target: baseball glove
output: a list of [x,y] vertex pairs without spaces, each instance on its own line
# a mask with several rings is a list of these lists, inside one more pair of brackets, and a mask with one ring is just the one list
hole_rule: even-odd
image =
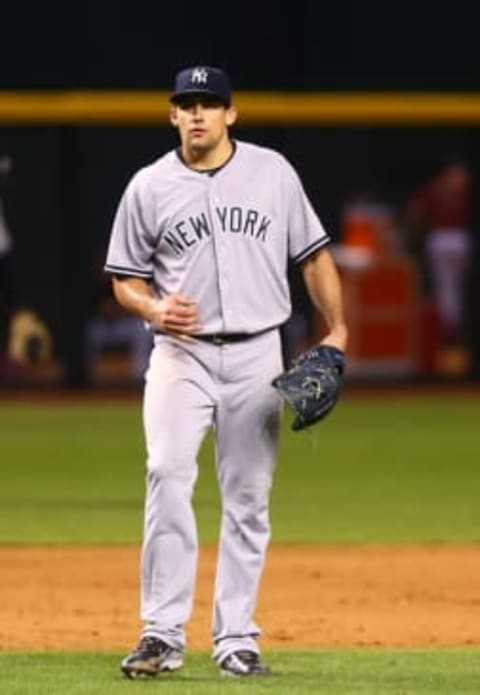
[[326,417],[335,406],[343,385],[343,379],[345,356],[342,351],[332,346],[321,344],[303,353],[292,362],[292,366],[273,380],[272,384],[294,411],[296,416],[291,429],[298,431],[310,426]]

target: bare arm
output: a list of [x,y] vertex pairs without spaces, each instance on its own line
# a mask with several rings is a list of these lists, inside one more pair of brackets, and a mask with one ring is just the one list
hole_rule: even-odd
[[322,343],[332,345],[342,350],[346,350],[347,340],[347,328],[344,313],[341,285],[339,275],[330,252],[326,249],[322,249],[306,260],[302,267],[303,276],[308,293],[314,305],[321,313],[327,325],[328,331],[321,341]]
[[178,294],[173,294],[160,299],[155,296],[148,282],[142,279],[133,277],[122,277],[114,276],[112,281],[114,294],[119,304],[129,312],[138,316],[150,323],[155,327],[161,330],[188,341],[190,335],[197,332],[200,328],[199,323],[198,311],[195,303],[188,298]]

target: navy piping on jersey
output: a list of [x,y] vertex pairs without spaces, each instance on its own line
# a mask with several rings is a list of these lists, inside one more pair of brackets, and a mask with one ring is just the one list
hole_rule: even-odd
[[231,140],[232,147],[232,151],[230,155],[226,161],[221,165],[217,167],[210,169],[197,169],[188,165],[184,158],[180,147],[176,148],[175,152],[177,156],[183,165],[190,170],[197,173],[210,176],[214,176],[216,174],[221,170],[231,161],[235,154],[237,148],[235,140]]
[[142,278],[146,278],[150,279],[152,277],[152,273],[147,272],[136,269],[119,266],[109,264],[105,265],[105,270],[113,274],[119,274],[133,276],[137,276]]
[[297,264],[301,262],[314,253],[318,250],[331,243],[330,237],[323,237],[308,246],[301,252],[291,259],[293,263]]

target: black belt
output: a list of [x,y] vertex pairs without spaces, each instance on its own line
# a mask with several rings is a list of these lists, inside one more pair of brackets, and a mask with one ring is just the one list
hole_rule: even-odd
[[[256,337],[275,329],[272,327],[253,333],[225,333],[203,334],[192,334],[191,337],[195,339],[217,345],[221,345],[240,342],[248,340]],[[169,335],[156,329],[155,334],[160,335]]]
[[215,334],[198,334],[191,336],[196,339],[216,345],[220,345],[239,342],[247,340],[254,337],[260,333],[249,334],[247,333],[229,333],[227,334],[217,333]]

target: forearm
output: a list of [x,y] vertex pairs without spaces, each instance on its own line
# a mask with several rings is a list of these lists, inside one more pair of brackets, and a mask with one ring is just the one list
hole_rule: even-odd
[[321,313],[326,324],[328,332],[323,341],[334,345],[342,350],[346,350],[347,340],[347,329],[344,311],[341,282],[339,275],[330,252],[326,249],[322,249],[317,254],[306,260],[302,268],[305,284],[311,300],[316,309]]
[[191,299],[179,294],[172,294],[162,298],[157,298],[149,284],[143,279],[130,277],[123,279],[113,277],[113,284],[114,295],[119,303],[128,311],[140,317],[156,328],[184,339],[200,330],[198,311],[195,303]]
[[152,320],[156,305],[158,300],[154,295],[152,288],[146,281],[139,278],[130,277],[122,278],[113,277],[112,281],[114,294],[116,299],[122,307],[130,313],[136,315],[149,322]]

